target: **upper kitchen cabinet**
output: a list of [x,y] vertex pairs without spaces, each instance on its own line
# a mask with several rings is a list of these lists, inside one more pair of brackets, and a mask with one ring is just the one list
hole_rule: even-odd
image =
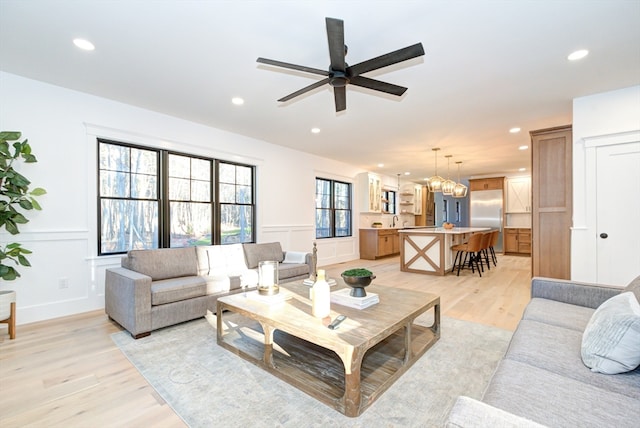
[[358,175],[358,186],[361,197],[360,198],[361,201],[360,206],[361,212],[369,212],[380,213],[382,210],[382,181],[381,176],[373,173],[366,172]]
[[494,190],[502,190],[504,183],[504,177],[492,177],[494,178],[475,179],[469,180],[469,191]]
[[531,177],[515,177],[506,179],[506,207],[505,209],[506,213],[531,213]]

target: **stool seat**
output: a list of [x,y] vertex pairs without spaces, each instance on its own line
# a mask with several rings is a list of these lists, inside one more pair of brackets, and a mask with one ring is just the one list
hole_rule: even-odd
[[16,291],[6,290],[4,291],[0,291],[0,323],[4,323],[8,324],[8,327],[10,339],[15,339],[16,310]]

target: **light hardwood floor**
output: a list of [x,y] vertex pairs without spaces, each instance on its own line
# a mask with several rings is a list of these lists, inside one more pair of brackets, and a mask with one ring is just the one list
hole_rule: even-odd
[[[17,327],[15,340],[9,340],[6,328],[0,330],[0,427],[182,427],[186,425],[180,419],[128,361],[111,340],[110,334],[122,330],[114,323],[109,321],[102,310]],[[451,274],[441,277],[400,272],[398,256],[374,261],[360,260],[323,267],[331,277],[338,277],[342,271],[354,267],[367,267],[375,273],[377,284],[427,291],[441,296],[442,315],[511,330],[515,328],[530,297],[530,257],[499,256],[498,266],[484,273],[482,279],[468,271],[461,272],[459,277]]]

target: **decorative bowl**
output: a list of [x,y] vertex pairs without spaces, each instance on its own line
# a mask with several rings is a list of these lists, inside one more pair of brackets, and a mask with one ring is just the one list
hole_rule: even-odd
[[349,296],[356,297],[365,297],[366,293],[364,287],[368,286],[376,276],[372,274],[360,276],[346,275],[343,273],[341,276],[346,284],[352,288]]
[[455,226],[454,224],[450,223],[444,223],[443,226],[443,228],[449,230],[454,228]]

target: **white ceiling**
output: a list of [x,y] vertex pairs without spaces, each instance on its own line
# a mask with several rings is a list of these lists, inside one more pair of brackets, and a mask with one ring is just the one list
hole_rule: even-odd
[[[417,181],[434,173],[434,147],[441,147],[438,162],[440,175],[447,175],[444,155],[451,154],[452,176],[457,177],[454,161],[462,161],[463,176],[516,172],[519,167],[529,167],[530,151],[519,151],[518,146],[529,143],[528,131],[572,123],[572,98],[640,84],[640,0],[434,1],[214,1],[142,0],[136,1],[0,0],[0,66],[1,70],[134,105],[389,174],[412,172],[408,178]],[[347,111],[335,113],[332,90],[328,85],[283,104],[275,100],[319,80],[319,76],[256,64],[257,56],[323,69],[329,64],[324,17],[343,18],[350,65],[421,41],[427,55],[364,75],[410,88],[401,98],[351,86],[347,87]],[[71,43],[76,36],[91,40],[97,50],[83,53]],[[567,62],[566,55],[577,49],[588,49],[591,54],[581,61]],[[230,98],[238,96],[245,99],[244,106],[232,106]],[[522,127],[520,134],[509,134],[509,128]],[[312,126],[322,129],[319,134],[310,134]]]

